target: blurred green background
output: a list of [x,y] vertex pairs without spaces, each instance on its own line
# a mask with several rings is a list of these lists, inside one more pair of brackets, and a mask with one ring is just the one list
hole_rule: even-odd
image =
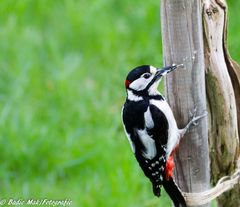
[[[122,128],[120,115],[122,105],[125,99],[124,80],[128,71],[137,65],[143,64],[162,65],[162,51],[160,31],[159,6],[159,1],[153,0],[146,1],[110,0],[0,0],[0,9],[0,134],[0,198],[13,198],[20,199],[36,198],[63,199],[67,198],[73,201],[72,206],[90,207],[94,206],[103,207],[113,206],[118,207],[170,206],[170,201],[164,193],[161,199],[154,198],[151,189],[151,184],[145,177],[135,161]],[[236,60],[240,61],[240,19],[238,15],[240,7],[240,1],[228,1],[230,13],[229,36],[229,46],[231,54]]]

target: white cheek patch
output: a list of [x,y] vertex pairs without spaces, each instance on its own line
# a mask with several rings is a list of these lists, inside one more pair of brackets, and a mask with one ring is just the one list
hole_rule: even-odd
[[150,73],[154,75],[155,73],[156,75],[157,70],[154,66],[150,66]]
[[129,86],[131,88],[138,91],[143,90],[148,85],[149,81],[149,80],[142,77],[143,78],[140,78],[132,82]]

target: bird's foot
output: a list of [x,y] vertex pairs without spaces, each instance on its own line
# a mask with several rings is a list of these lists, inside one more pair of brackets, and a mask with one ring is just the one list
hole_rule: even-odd
[[208,114],[206,110],[203,114],[202,114],[198,116],[196,116],[197,112],[197,108],[196,106],[193,112],[190,112],[191,119],[190,122],[192,124],[195,126],[199,125],[198,124],[198,122],[197,121],[203,118]]

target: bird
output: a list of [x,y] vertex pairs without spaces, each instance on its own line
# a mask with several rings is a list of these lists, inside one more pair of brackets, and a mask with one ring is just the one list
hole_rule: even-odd
[[131,70],[128,74],[125,80],[125,86],[127,97],[122,109],[122,117],[123,127],[134,155],[145,175],[152,183],[153,194],[159,198],[161,194],[161,187],[163,186],[171,199],[175,207],[186,206],[185,200],[181,192],[173,178],[174,158],[174,154],[179,144],[180,140],[192,125],[197,125],[197,121],[207,115],[204,112],[201,116],[196,116],[197,107],[195,108],[190,120],[183,129],[179,129],[170,106],[163,95],[158,90],[158,86],[164,76],[182,66],[182,64],[173,64],[162,68],[157,68],[151,65],[141,65]]

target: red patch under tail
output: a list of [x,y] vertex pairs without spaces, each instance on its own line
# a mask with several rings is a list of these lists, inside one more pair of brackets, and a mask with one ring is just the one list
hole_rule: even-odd
[[166,179],[169,180],[172,176],[173,178],[173,170],[175,166],[174,161],[174,155],[178,147],[179,146],[175,147],[168,159],[166,163],[165,173],[166,175]]
[[168,179],[169,181],[169,178],[173,177],[173,170],[175,165],[174,164],[174,158],[172,154],[171,154],[168,159],[166,163],[165,173],[167,181]]

